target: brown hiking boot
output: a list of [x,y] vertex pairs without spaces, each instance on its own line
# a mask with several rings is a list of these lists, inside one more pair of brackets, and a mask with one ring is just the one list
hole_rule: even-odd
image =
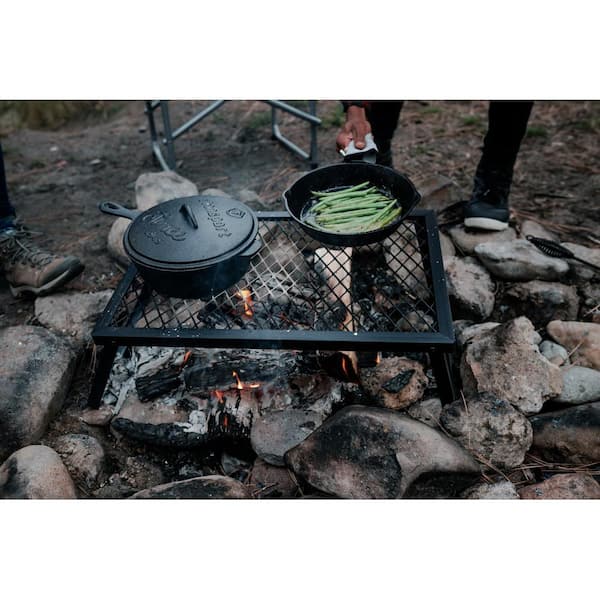
[[22,226],[18,226],[0,232],[0,267],[3,271],[13,296],[17,297],[24,294],[45,295],[71,280],[83,271],[84,266],[77,258],[70,256],[58,256],[41,249],[30,240],[32,233]]

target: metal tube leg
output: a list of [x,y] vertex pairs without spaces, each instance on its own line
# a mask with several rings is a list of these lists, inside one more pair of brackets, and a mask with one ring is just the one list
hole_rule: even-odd
[[88,406],[91,408],[99,408],[106,384],[108,380],[118,347],[117,344],[108,344],[99,349],[99,357],[88,400]]
[[429,352],[432,369],[436,382],[441,401],[443,405],[449,404],[457,399],[456,389],[454,385],[451,362],[451,354],[444,352],[434,350]]
[[172,130],[169,111],[168,102],[167,100],[161,100],[160,102],[162,118],[163,118],[164,137],[164,142],[166,146],[166,161],[170,169],[170,170],[176,171],[176,161],[174,147],[174,139],[172,134]]
[[[310,168],[313,169],[318,167],[318,154],[317,135],[317,131],[318,125],[311,122],[310,127],[310,134],[311,138],[310,145]],[[309,103],[309,113],[316,117],[316,110],[317,102],[312,99]]]

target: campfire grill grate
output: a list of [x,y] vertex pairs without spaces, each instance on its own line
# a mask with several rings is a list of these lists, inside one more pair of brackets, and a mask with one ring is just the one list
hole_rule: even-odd
[[433,211],[415,210],[400,226],[395,234],[383,242],[359,248],[323,248],[294,223],[286,212],[258,212],[259,231],[263,244],[261,251],[254,257],[244,277],[235,286],[206,300],[187,300],[164,297],[146,286],[134,267],[130,266],[93,331],[94,342],[104,347],[103,356],[97,368],[90,403],[98,405],[117,347],[131,345],[236,348],[307,349],[311,350],[418,351],[429,352],[435,369],[449,371],[445,354],[452,349],[454,337],[436,221]]

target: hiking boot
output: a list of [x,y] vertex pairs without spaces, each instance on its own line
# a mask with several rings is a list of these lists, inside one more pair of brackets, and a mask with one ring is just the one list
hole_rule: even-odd
[[0,267],[3,271],[13,296],[17,297],[24,294],[32,294],[38,296],[50,293],[60,286],[71,280],[83,271],[84,266],[76,257],[55,255],[40,248],[31,241],[32,233],[22,226],[18,225],[0,232]]
[[464,227],[473,228],[491,231],[500,231],[508,228],[509,214],[509,206],[508,199],[512,178],[512,169],[497,168],[493,169],[482,168],[480,164],[477,170],[474,180],[474,187],[472,195],[464,210]]

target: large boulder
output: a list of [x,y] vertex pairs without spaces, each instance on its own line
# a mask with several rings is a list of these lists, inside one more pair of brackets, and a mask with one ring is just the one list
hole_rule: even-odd
[[600,401],[567,408],[563,410],[540,414],[529,418],[533,428],[533,437],[532,452],[551,462],[581,464],[586,464],[600,462]]
[[521,317],[507,322],[479,335],[466,345],[461,362],[461,372],[464,392],[467,398],[477,397],[481,392],[489,392],[499,398],[505,399],[522,412],[529,415],[539,412],[546,400],[557,397],[562,389],[562,376],[559,368],[549,362],[540,354],[538,346],[539,337],[532,324],[527,318]]
[[600,248],[591,248],[577,244],[566,242],[561,245],[570,250],[577,259],[583,260],[596,266],[597,268],[592,267],[584,264],[578,260],[570,259],[568,261],[571,266],[575,281],[582,282],[588,281],[600,275]]
[[454,244],[462,254],[468,255],[472,255],[476,246],[481,243],[494,242],[509,242],[516,239],[516,233],[514,229],[510,228],[496,232],[490,232],[465,228],[462,224],[451,228],[448,232]]
[[9,456],[0,467],[0,499],[73,499],[77,497],[76,489],[67,469],[56,452],[51,448],[40,445],[31,445],[20,449]]
[[441,417],[442,428],[455,438],[472,454],[477,457],[485,464],[490,464],[501,469],[510,469],[521,465],[532,442],[532,428],[527,418],[507,401],[489,394],[483,394],[478,397],[465,400],[458,400],[444,407]]
[[59,336],[42,327],[30,326],[16,326],[0,329],[0,426],[0,460],[16,449],[39,441],[46,430],[49,423],[63,405],[72,379],[76,362],[76,352],[70,344]]
[[286,462],[295,473],[323,492],[343,498],[450,497],[454,497],[478,478],[482,471],[474,458],[456,442],[431,427],[391,410],[357,405],[344,408],[337,412],[303,442],[286,453]]
[[557,320],[549,323],[546,328],[549,335],[557,342],[563,346],[569,351],[571,362],[577,365],[596,369],[600,370],[600,324],[596,323]]

